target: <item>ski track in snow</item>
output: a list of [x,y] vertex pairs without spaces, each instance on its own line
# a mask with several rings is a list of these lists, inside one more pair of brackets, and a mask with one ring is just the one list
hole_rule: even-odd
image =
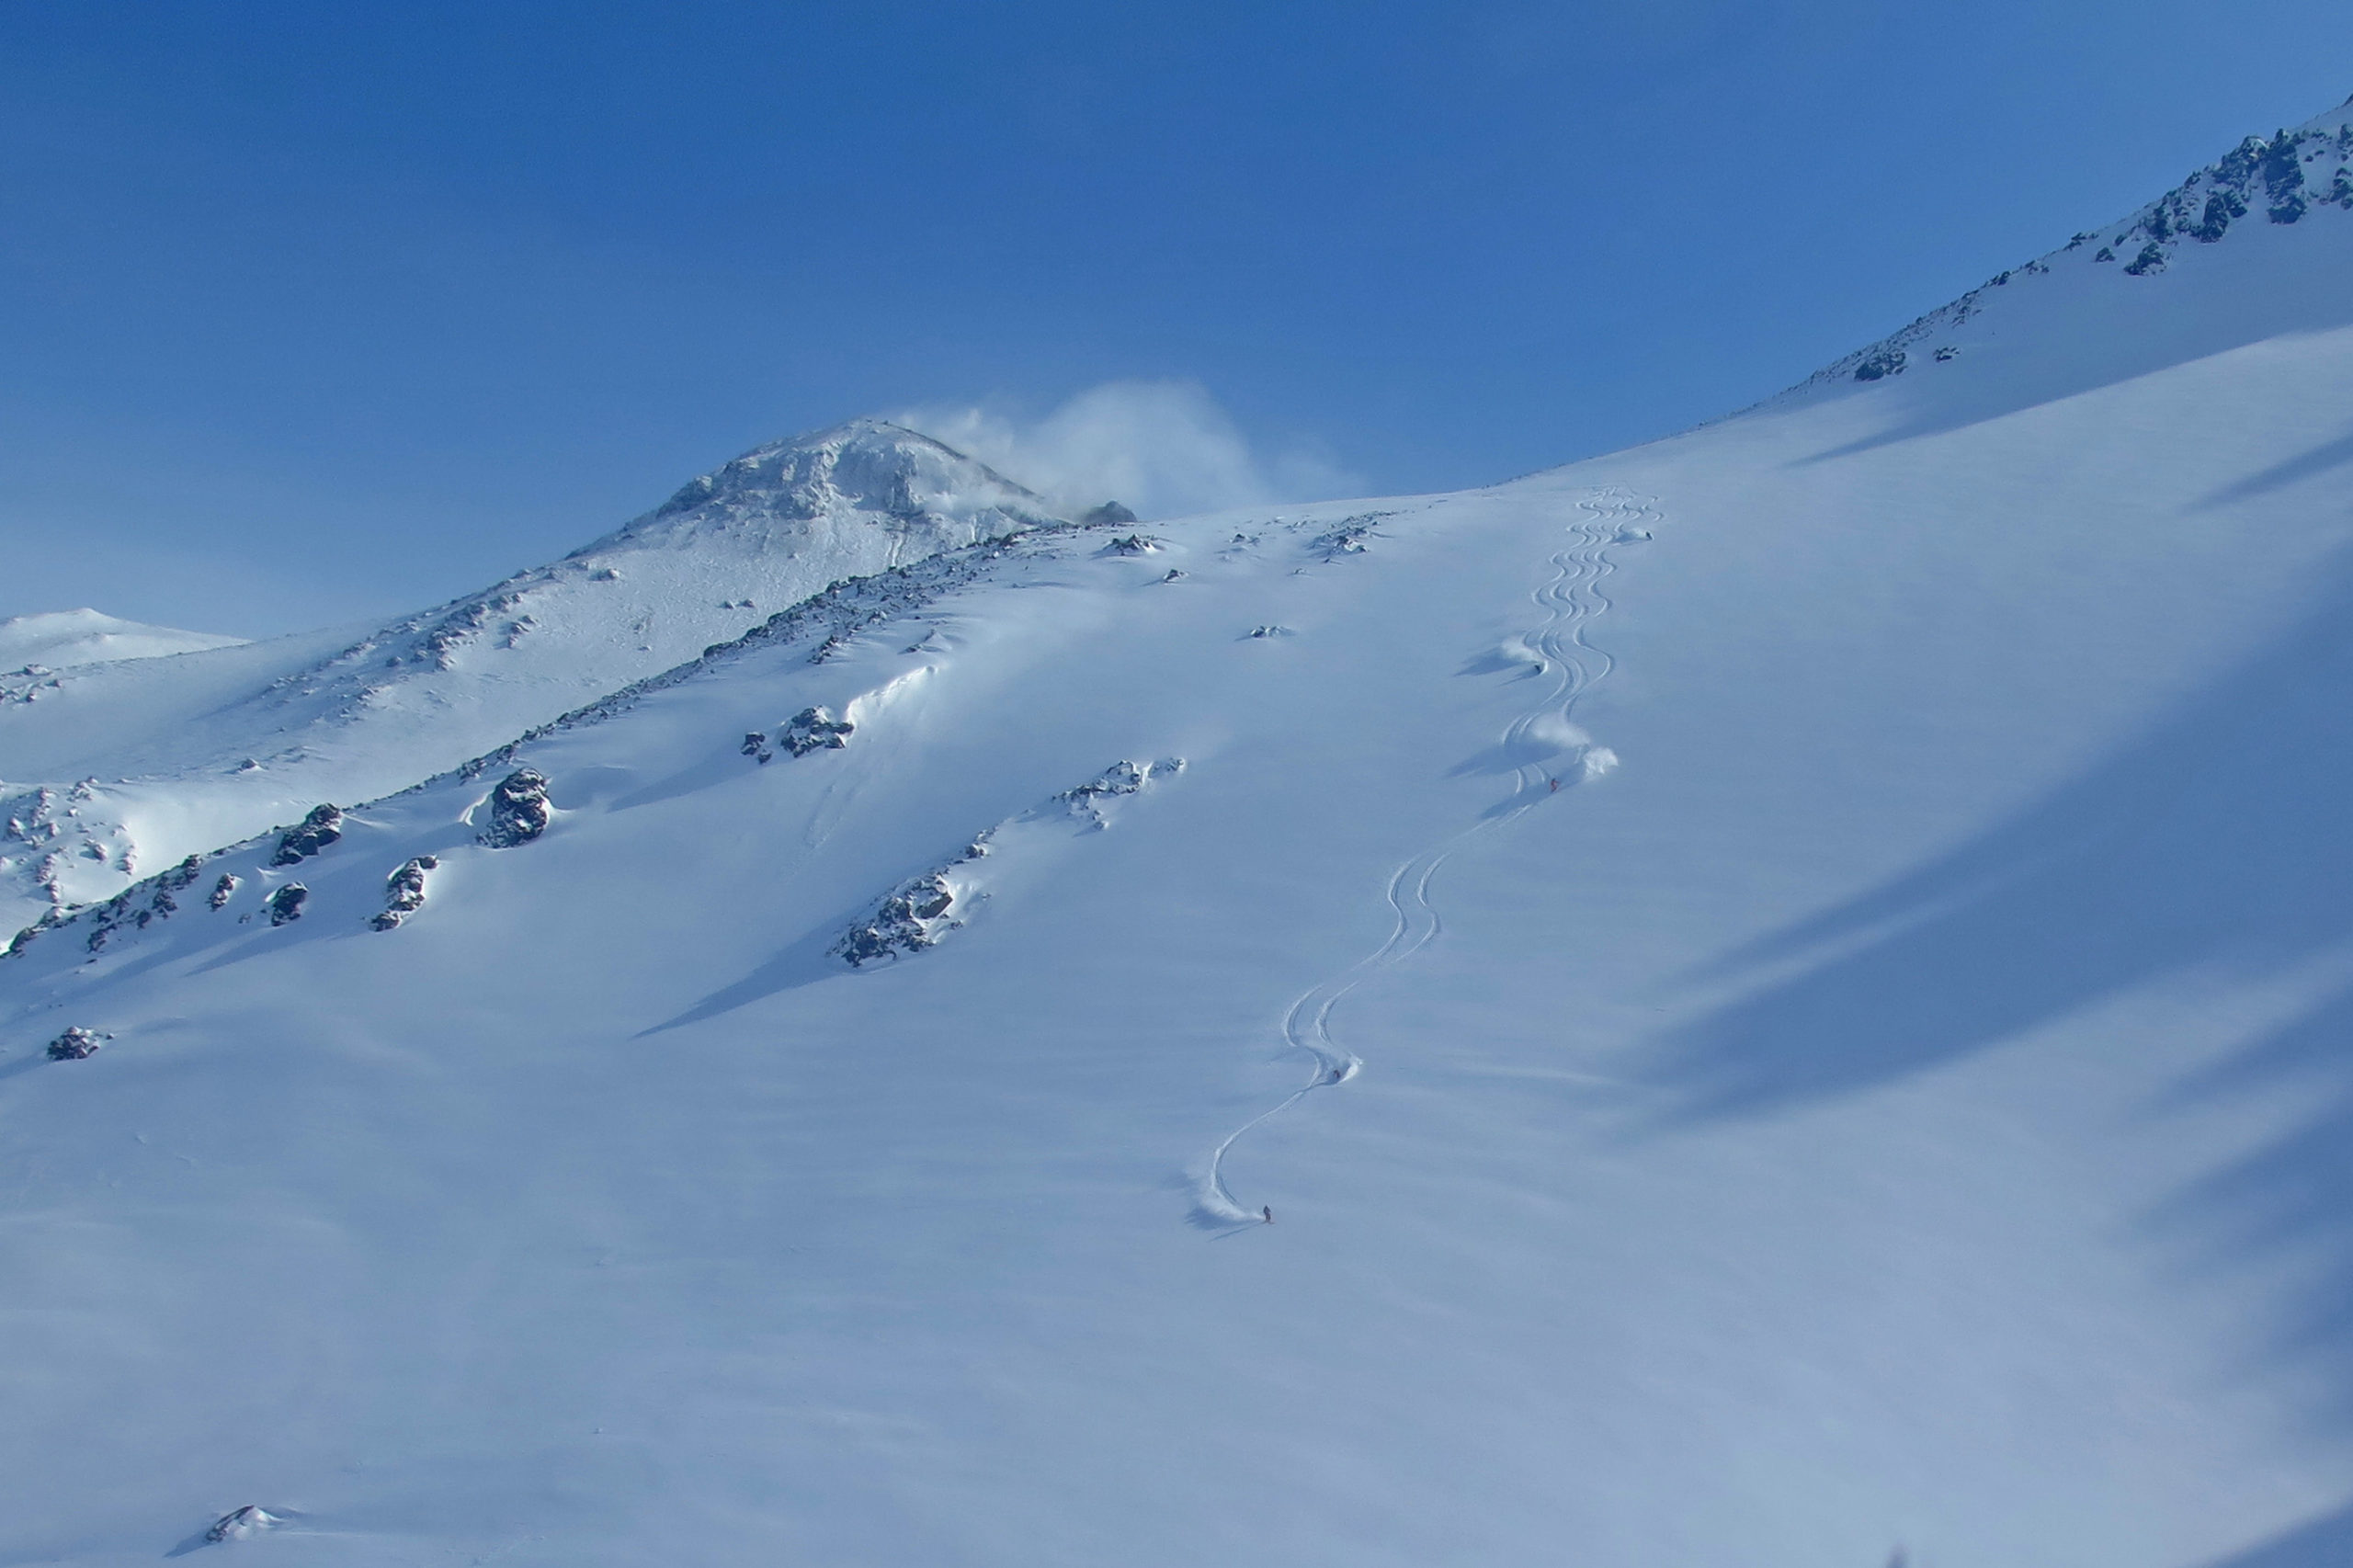
[[[1532,741],[1532,731],[1554,718],[1572,725],[1577,702],[1614,670],[1614,657],[1586,641],[1585,626],[1612,607],[1600,584],[1615,568],[1607,548],[1628,540],[1628,529],[1646,529],[1659,516],[1652,502],[1612,485],[1578,503],[1586,517],[1569,527],[1573,543],[1551,558],[1555,574],[1531,596],[1545,619],[1522,639],[1550,681],[1545,696],[1506,729],[1502,755],[1518,757],[1513,793],[1476,820],[1397,866],[1383,892],[1393,917],[1392,931],[1379,948],[1343,971],[1306,991],[1288,1009],[1281,1026],[1287,1050],[1306,1053],[1314,1062],[1313,1076],[1285,1097],[1230,1133],[1212,1152],[1197,1185],[1194,1218],[1207,1229],[1261,1223],[1263,1216],[1237,1202],[1223,1178],[1223,1160],[1241,1138],[1316,1090],[1346,1085],[1360,1071],[1363,1060],[1334,1037],[1330,1022],[1336,1007],[1359,984],[1417,953],[1443,931],[1443,920],[1429,895],[1433,880],[1453,853],[1483,832],[1509,824],[1555,792],[1557,776],[1543,759],[1547,749]],[[1570,784],[1586,776],[1588,756],[1598,762],[1608,755],[1589,747],[1574,751],[1556,766],[1574,770]]]

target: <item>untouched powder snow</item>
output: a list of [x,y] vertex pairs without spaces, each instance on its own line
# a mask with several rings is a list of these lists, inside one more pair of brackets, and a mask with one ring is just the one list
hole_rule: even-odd
[[120,1565],[204,1550],[290,1562],[1425,1568],[1449,1562],[1790,1568],[2323,1568],[2353,1557],[2353,210],[2312,199],[2291,222],[2250,214],[2137,274],[2087,256],[2000,286],[1954,330],[1963,351],[1860,380],[1848,369],[1699,432],[1482,491],[1097,528],[987,528],[750,618],[711,651],[593,693],[294,833],[297,811],[37,930],[0,964],[0,1471],[17,1483],[0,1544],[8,1561]]
[[122,660],[144,659],[238,645],[243,639],[148,625],[104,615],[92,608],[18,616],[0,620],[0,666],[6,666],[19,682],[59,668]]

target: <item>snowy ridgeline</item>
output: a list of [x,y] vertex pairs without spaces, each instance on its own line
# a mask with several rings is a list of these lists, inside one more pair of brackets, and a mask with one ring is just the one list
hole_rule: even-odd
[[1870,382],[1897,376],[1923,362],[1946,363],[1961,356],[1970,347],[1954,335],[2003,296],[1998,292],[2049,276],[2062,267],[2112,273],[2122,286],[2163,274],[2183,246],[2217,245],[2246,222],[2289,226],[2323,214],[2335,222],[2353,220],[2353,100],[2347,105],[2268,137],[2250,136],[2220,160],[2190,174],[2182,184],[2110,226],[2077,233],[2064,246],[2007,271],[1897,332],[1824,368],[1801,385],[1812,388],[1845,381]]
[[[691,483],[661,507],[566,557],[464,598],[317,648],[315,636],[207,653],[228,642],[74,612],[0,625],[0,651],[16,642],[49,658],[0,680],[0,757],[11,759],[0,799],[0,904],[97,903],[153,868],[259,831],[294,801],[377,799],[577,708],[583,700],[670,669],[838,584],[1026,534],[1133,526],[1133,517],[1115,505],[1067,518],[1018,483],[920,434],[876,420],[859,421],[758,449]],[[132,652],[187,655],[125,662]]]

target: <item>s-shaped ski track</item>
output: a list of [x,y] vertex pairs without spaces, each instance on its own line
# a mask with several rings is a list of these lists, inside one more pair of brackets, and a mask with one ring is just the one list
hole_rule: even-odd
[[[1544,619],[1522,639],[1549,680],[1543,698],[1506,728],[1502,755],[1518,758],[1513,793],[1468,824],[1396,867],[1383,892],[1393,916],[1392,931],[1377,949],[1295,999],[1281,1023],[1286,1050],[1304,1052],[1314,1063],[1310,1078],[1273,1106],[1233,1131],[1212,1151],[1196,1185],[1195,1221],[1209,1229],[1262,1223],[1262,1214],[1237,1203],[1222,1177],[1223,1159],[1242,1137],[1316,1090],[1349,1083],[1362,1068],[1362,1059],[1334,1038],[1331,1026],[1334,1009],[1359,984],[1419,952],[1443,930],[1443,921],[1429,896],[1434,878],[1455,851],[1483,833],[1515,821],[1561,787],[1543,759],[1554,749],[1540,744],[1534,731],[1554,721],[1570,727],[1577,702],[1614,670],[1614,658],[1586,641],[1585,626],[1612,606],[1599,585],[1616,568],[1606,551],[1611,544],[1648,539],[1647,525],[1659,516],[1651,502],[1612,485],[1576,504],[1585,516],[1568,527],[1572,543],[1551,558],[1554,574],[1531,596]],[[1606,767],[1609,755],[1586,746],[1567,758],[1576,780]]]

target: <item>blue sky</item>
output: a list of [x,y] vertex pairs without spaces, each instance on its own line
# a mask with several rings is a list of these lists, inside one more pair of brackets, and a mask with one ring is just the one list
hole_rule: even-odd
[[2164,189],[2244,135],[2306,118],[2353,92],[2341,6],[2142,4],[1447,4],[813,5],[405,0],[401,6],[14,0],[0,10],[0,615],[75,606],[248,636],[388,613],[450,597],[584,542],[756,441],[869,412],[917,409],[999,435],[1001,450],[1093,410],[1155,454],[1163,476],[1227,466],[1228,489],[1402,491],[1477,484],[1660,435],[1757,399],[2006,267]]

